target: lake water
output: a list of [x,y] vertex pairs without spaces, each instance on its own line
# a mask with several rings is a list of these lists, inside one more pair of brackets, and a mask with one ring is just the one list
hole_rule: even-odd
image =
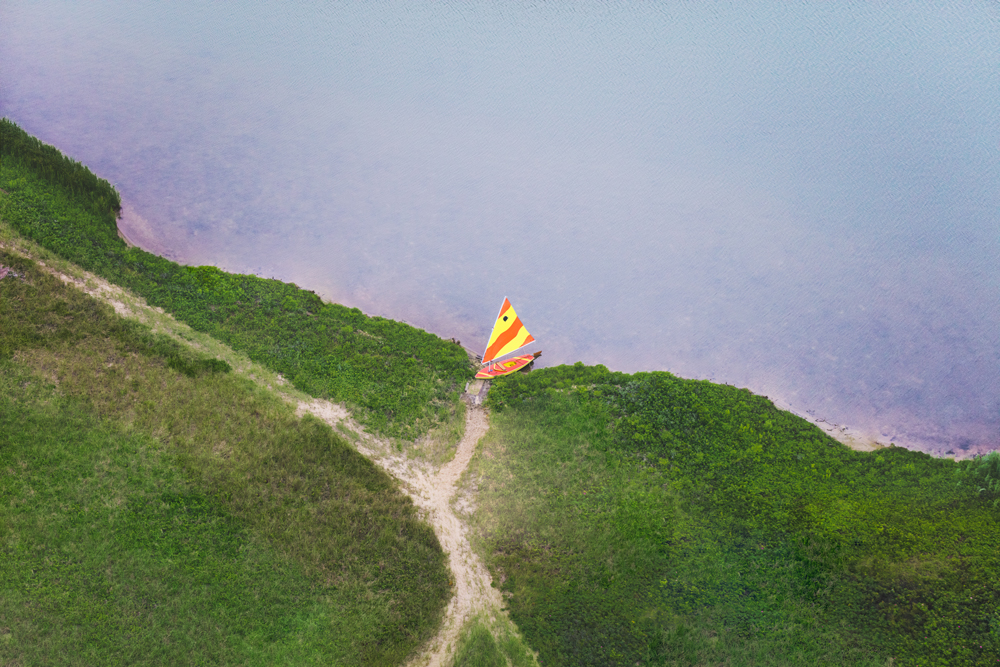
[[401,319],[481,350],[502,297],[509,296],[551,365],[581,360],[627,371],[659,369],[744,386],[869,437],[939,454],[965,455],[1000,448],[1000,12],[995,3],[440,3],[175,3],[8,1],[0,5],[0,113],[113,181],[129,207],[122,227],[145,247],[181,261],[288,280],[366,312]]

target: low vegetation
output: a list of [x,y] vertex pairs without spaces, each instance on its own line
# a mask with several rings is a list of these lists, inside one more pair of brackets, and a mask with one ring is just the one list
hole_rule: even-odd
[[116,190],[105,180],[98,177],[84,165],[63,154],[57,149],[29,135],[5,118],[0,120],[0,155],[14,158],[32,174],[53,185],[57,185],[72,198],[76,205],[101,218],[117,214],[121,209],[120,197]]
[[505,624],[496,622],[482,615],[469,619],[455,647],[452,665],[456,667],[536,667],[537,663],[534,657],[524,644],[520,637],[513,634]]
[[116,217],[121,203],[108,182],[98,179],[85,167],[32,138],[7,119],[0,121],[0,217],[20,234],[81,267],[131,291],[196,329],[207,333],[289,379],[295,387],[314,396],[348,404],[357,420],[380,434],[413,440],[456,419],[459,393],[473,373],[469,357],[461,346],[400,322],[365,315],[359,310],[324,302],[314,293],[280,281],[227,273],[210,266],[186,267],[136,248],[130,248],[117,236]]
[[496,381],[490,394],[491,429],[466,478],[477,483],[476,537],[496,580],[509,597],[512,617],[546,665],[822,665],[940,665],[993,665],[1000,654],[1000,527],[991,491],[995,459],[956,463],[895,447],[862,454],[835,442],[816,427],[745,390],[658,373],[623,374],[581,365],[545,369]]
[[26,664],[251,663],[397,664],[435,631],[450,593],[445,557],[435,536],[394,481],[317,419],[297,419],[292,407],[229,370],[229,364],[200,355],[115,314],[111,308],[62,283],[25,258],[0,250],[0,264],[10,270],[0,285],[0,472],[6,481],[0,488],[0,627],[0,661]]
[[[0,119],[0,240],[9,246],[27,238],[41,246],[35,257],[68,259],[167,310],[205,337],[194,347],[130,320],[49,275],[20,253],[0,251],[0,664],[398,664],[435,632],[450,594],[448,570],[438,541],[394,481],[347,444],[354,432],[295,415],[291,406],[246,377],[245,357],[285,376],[299,392],[347,404],[356,420],[438,465],[447,459],[463,428],[458,393],[472,372],[464,349],[420,330],[330,303],[291,284],[177,264],[125,245],[115,233],[119,197],[106,180]],[[465,478],[473,537],[528,644],[544,665],[1000,665],[1000,454],[958,463],[892,447],[865,454],[850,450],[809,424],[745,390],[656,373],[625,374],[576,364],[496,380],[488,397],[492,425]],[[455,665],[531,665],[535,659],[508,627],[481,617],[468,624],[455,650]],[[210,335],[241,352],[220,354]]]

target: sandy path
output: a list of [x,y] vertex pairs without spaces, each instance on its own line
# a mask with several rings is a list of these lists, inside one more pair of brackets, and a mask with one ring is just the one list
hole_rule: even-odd
[[408,665],[408,667],[440,667],[446,664],[464,623],[470,617],[481,612],[493,617],[503,614],[501,594],[491,585],[491,576],[471,547],[467,535],[467,527],[451,507],[451,500],[455,493],[457,482],[467,467],[478,442],[488,430],[488,418],[483,407],[467,406],[465,432],[453,460],[436,470],[427,464],[400,456],[383,454],[392,450],[379,440],[361,432],[357,425],[351,423],[345,410],[326,401],[315,400],[299,403],[299,413],[312,413],[334,427],[340,421],[363,438],[356,444],[357,449],[403,483],[404,488],[432,526],[449,560],[449,566],[454,578],[454,595],[449,603],[440,631]]
[[[457,482],[467,467],[477,444],[488,429],[488,419],[483,407],[469,407],[466,414],[466,432],[459,445],[454,459],[441,468],[435,477],[420,476],[410,483],[414,502],[429,513],[429,518],[449,559],[449,565],[455,578],[455,594],[448,606],[444,623],[437,637],[431,641],[424,654],[410,662],[412,666],[437,667],[444,664],[448,655],[453,648],[465,620],[478,612],[501,613],[502,601],[499,591],[492,587],[490,574],[472,549],[467,536],[467,527],[453,511],[450,502],[456,491]],[[393,467],[390,471],[405,480]]]
[[364,432],[343,406],[320,399],[310,399],[290,388],[282,377],[261,367],[206,335],[195,332],[158,308],[151,307],[141,298],[88,272],[58,260],[49,265],[35,257],[29,248],[1,242],[0,247],[34,259],[42,269],[90,295],[111,305],[119,315],[143,322],[181,342],[218,358],[226,359],[237,373],[243,374],[297,407],[297,414],[311,413],[335,428],[340,423],[357,435],[354,445],[358,451],[372,460],[401,482],[404,489],[432,526],[449,560],[449,566],[454,577],[454,594],[449,604],[439,633],[409,662],[407,667],[439,667],[447,664],[463,625],[468,618],[481,612],[495,619],[502,616],[510,628],[514,627],[504,611],[500,593],[492,587],[489,572],[472,549],[467,536],[467,526],[450,506],[457,483],[467,467],[479,441],[488,430],[488,416],[474,396],[467,396],[465,432],[453,460],[438,469],[423,461],[411,459],[395,453],[391,444]]

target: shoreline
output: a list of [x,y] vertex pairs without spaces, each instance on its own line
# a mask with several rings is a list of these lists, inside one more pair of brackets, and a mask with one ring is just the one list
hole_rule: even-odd
[[870,452],[882,449],[900,446],[891,441],[872,438],[860,430],[849,426],[829,421],[824,418],[796,408],[783,399],[767,396],[778,409],[792,413],[818,427],[834,439],[857,451]]
[[176,261],[164,246],[156,241],[151,225],[146,219],[142,217],[130,203],[122,201],[119,214],[115,221],[117,234],[126,244],[130,248],[136,248],[171,260]]
[[[871,452],[891,448],[901,448],[926,454],[932,458],[959,461],[979,458],[995,451],[1000,451],[1000,447],[991,448],[984,433],[976,433],[975,425],[970,425],[967,437],[955,436],[949,437],[940,433],[934,433],[932,425],[922,424],[915,418],[904,417],[896,422],[896,437],[874,435],[859,428],[832,421],[817,415],[814,411],[798,409],[786,401],[768,396],[774,405],[782,410],[790,412],[817,426],[831,437],[857,451]],[[914,432],[926,434],[923,438],[916,436],[907,437],[907,433],[913,434]]]
[[[875,437],[858,428],[828,420],[812,411],[797,408],[783,399],[765,395],[777,408],[791,413],[815,425],[837,441],[857,451],[870,452],[893,447],[902,447],[916,451],[920,451],[936,458],[947,458],[959,460],[976,456],[979,452],[967,452],[959,447],[948,448],[953,454],[941,453],[932,453],[915,444],[909,447],[896,443],[894,439],[883,437]],[[148,221],[140,215],[132,205],[123,201],[121,211],[116,223],[117,234],[129,248],[136,248],[171,259],[171,254],[155,240],[152,228]],[[471,356],[476,355],[473,351],[463,345],[462,346]],[[398,321],[415,326],[403,320]]]

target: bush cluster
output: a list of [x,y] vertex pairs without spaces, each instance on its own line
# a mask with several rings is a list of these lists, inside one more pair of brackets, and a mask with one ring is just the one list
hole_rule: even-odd
[[14,157],[36,174],[50,182],[58,184],[64,188],[90,212],[106,219],[109,212],[115,214],[122,208],[119,194],[106,180],[98,178],[89,168],[63,154],[55,148],[26,133],[9,119],[0,118],[0,154]]

